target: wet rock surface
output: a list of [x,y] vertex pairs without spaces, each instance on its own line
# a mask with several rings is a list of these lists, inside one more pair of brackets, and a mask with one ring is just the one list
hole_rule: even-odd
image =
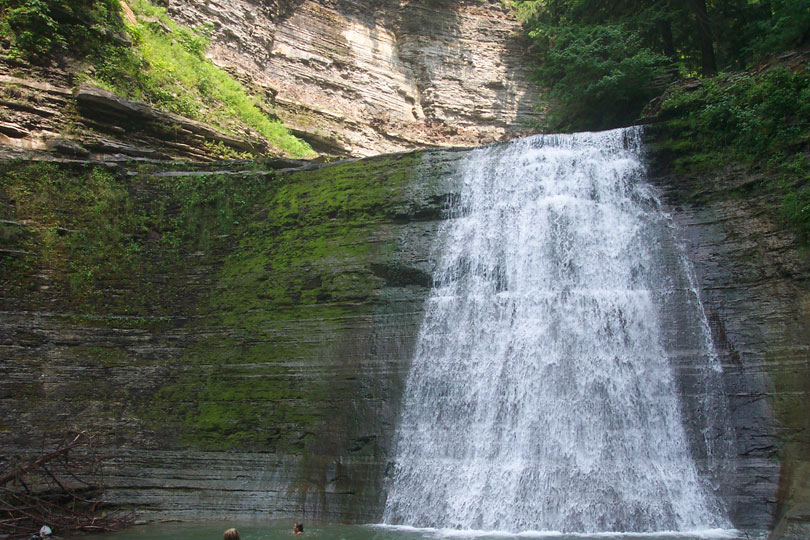
[[[39,449],[43,439],[58,437],[68,427],[89,428],[103,436],[108,454],[109,499],[160,517],[304,516],[308,519],[367,522],[379,519],[401,392],[436,257],[432,247],[447,201],[458,191],[456,165],[464,151],[443,150],[348,161],[324,167],[288,160],[219,164],[212,168],[121,169],[117,174],[138,212],[163,212],[137,230],[141,255],[127,272],[94,277],[99,297],[92,301],[71,291],[77,273],[54,259],[81,261],[81,246],[95,246],[91,224],[69,219],[70,208],[63,208],[64,220],[54,224],[43,215],[17,215],[15,196],[5,189],[0,196],[0,262],[4,263],[0,301],[0,447],[5,456],[22,449]],[[651,176],[672,219],[682,249],[695,269],[696,283],[722,364],[730,430],[719,433],[696,433],[703,411],[685,412],[692,437],[730,437],[733,459],[716,475],[735,526],[747,529],[777,529],[783,538],[799,538],[807,528],[808,408],[810,269],[797,241],[774,216],[769,196],[738,196],[754,178],[735,169],[707,178],[686,178],[675,174],[665,159],[652,153]],[[224,180],[223,199],[204,200],[191,210],[229,208],[222,201],[248,200],[233,229],[221,231],[197,213],[198,226],[176,246],[167,240],[188,196],[166,191],[174,183]],[[686,360],[676,366],[687,403],[700,391],[699,371]],[[43,242],[76,239],[70,252],[55,251]],[[678,351],[678,336],[673,334],[671,350]]]
[[651,180],[661,189],[663,201],[697,276],[696,286],[704,306],[714,342],[723,364],[723,382],[729,403],[729,421],[733,431],[736,458],[726,472],[727,498],[733,523],[740,528],[777,529],[776,538],[799,538],[788,530],[804,530],[793,510],[807,503],[808,494],[808,459],[810,455],[810,363],[810,287],[810,260],[796,235],[786,228],[779,215],[779,199],[775,195],[751,190],[759,180],[755,174],[733,167],[717,173],[700,176],[678,175],[673,169],[665,152],[651,151]]
[[[464,153],[447,151],[418,155],[396,155],[299,172],[302,163],[273,160],[260,165],[224,164],[212,171],[119,169],[116,180],[129,191],[135,215],[161,207],[161,193],[174,182],[203,182],[225,177],[228,187],[258,182],[259,191],[226,190],[225,199],[251,197],[250,219],[204,248],[192,237],[177,246],[168,242],[184,195],[170,195],[162,218],[140,235],[141,259],[121,275],[99,274],[92,280],[98,301],[75,295],[74,272],[51,256],[84,261],[78,253],[99,234],[89,222],[62,228],[67,253],[46,246],[45,215],[16,215],[14,193],[5,186],[0,197],[4,214],[0,257],[4,265],[0,317],[0,447],[4,456],[37,449],[69,428],[89,429],[102,437],[109,501],[138,508],[143,517],[287,517],[293,515],[333,521],[370,522],[378,518],[400,391],[419,324],[433,262],[430,248],[447,198],[454,190],[455,163]],[[86,166],[59,165],[80,174]],[[320,199],[318,194],[337,182],[339,186]],[[204,223],[194,234],[208,234]],[[369,195],[355,191],[363,184]]]

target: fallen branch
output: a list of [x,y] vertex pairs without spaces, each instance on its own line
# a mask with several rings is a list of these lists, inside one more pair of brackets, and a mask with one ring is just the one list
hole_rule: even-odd
[[66,456],[73,448],[90,443],[87,435],[84,431],[75,434],[72,440],[64,446],[60,445],[58,449],[39,457],[24,465],[19,466],[8,472],[0,476],[0,486],[3,486],[12,481],[23,477],[27,472],[40,467],[46,463],[63,456]]
[[103,487],[100,460],[95,451],[93,437],[85,432],[74,432],[69,434],[52,450],[46,451],[34,458],[13,460],[15,464],[0,474],[0,536],[9,540],[29,540],[44,524],[60,535],[81,532],[116,531],[132,523],[135,515],[129,512],[104,512]]

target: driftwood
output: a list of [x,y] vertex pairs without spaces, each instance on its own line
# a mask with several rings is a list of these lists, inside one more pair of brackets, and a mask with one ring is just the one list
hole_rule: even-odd
[[71,432],[51,450],[44,450],[35,457],[13,459],[5,463],[5,469],[0,471],[0,538],[4,537],[10,540],[29,539],[45,524],[57,534],[64,535],[78,532],[115,531],[132,523],[134,514],[126,512],[107,512],[102,497],[103,490],[102,459],[96,451],[94,438],[85,432]]

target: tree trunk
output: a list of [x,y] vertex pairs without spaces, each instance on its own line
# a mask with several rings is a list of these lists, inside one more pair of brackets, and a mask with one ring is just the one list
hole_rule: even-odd
[[670,61],[674,61],[676,56],[670,20],[662,20],[658,23],[660,28],[664,54]]
[[717,69],[710,26],[706,6],[705,0],[688,0],[695,14],[697,23],[698,38],[701,50],[702,68],[702,72],[704,76],[711,76],[717,74]]

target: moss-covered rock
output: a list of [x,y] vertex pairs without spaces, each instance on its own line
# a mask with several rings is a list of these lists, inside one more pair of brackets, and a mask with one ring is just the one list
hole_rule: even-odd
[[[138,452],[119,462],[112,473],[111,501],[151,507],[163,514],[183,514],[197,505],[186,498],[185,459],[208,463],[210,479],[192,482],[194,497],[205,498],[209,490],[242,490],[242,476],[273,477],[255,490],[278,495],[270,509],[252,497],[234,495],[238,512],[283,515],[306,508],[325,516],[371,520],[376,511],[402,380],[429,286],[431,242],[455,177],[456,151],[394,155],[285,172],[276,168],[298,165],[280,161],[223,164],[216,172],[147,166],[111,169],[99,165],[6,162],[0,180],[2,262],[4,376],[0,388],[3,424],[0,446],[27,449],[71,426],[101,432],[111,453],[120,454],[123,448],[156,449],[152,459]],[[167,489],[129,491],[149,458],[151,475]],[[244,467],[224,469],[217,465],[220,452],[244,456]]]
[[[448,198],[458,191],[455,163],[463,152],[429,151],[318,166],[283,160],[222,163],[215,167],[159,165],[112,168],[103,165],[6,162],[0,171],[0,355],[0,447],[6,453],[32,447],[72,426],[99,432],[114,459],[109,470],[110,500],[167,516],[233,517],[238,514],[286,517],[303,512],[325,520],[377,520],[404,377],[431,282],[434,238]],[[797,239],[769,209],[774,194],[746,189],[757,178],[741,168],[728,168],[718,175],[676,173],[666,152],[651,153],[651,171],[675,222],[681,226],[723,368],[737,455],[724,491],[737,526],[766,527],[783,517],[782,530],[801,530],[807,497],[808,429],[807,341],[810,267]]]

